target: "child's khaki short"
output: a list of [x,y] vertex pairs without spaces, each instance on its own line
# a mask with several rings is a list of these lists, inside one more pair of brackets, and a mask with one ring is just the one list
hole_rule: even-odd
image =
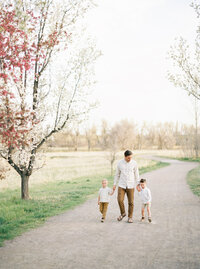
[[146,207],[151,207],[151,203],[145,204],[143,202],[142,207],[144,210],[145,208]]

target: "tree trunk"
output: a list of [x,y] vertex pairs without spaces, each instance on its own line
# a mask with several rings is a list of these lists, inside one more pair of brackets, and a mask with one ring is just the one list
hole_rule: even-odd
[[111,176],[113,176],[113,166],[114,162],[115,161],[111,160]]
[[89,139],[88,140],[88,151],[90,151],[91,147],[91,143]]
[[29,176],[28,176],[25,174],[21,174],[21,198],[25,200],[28,200],[29,198],[29,184],[28,186],[29,180]]
[[198,158],[199,156],[199,152],[198,137],[198,111],[197,100],[195,97],[195,157]]

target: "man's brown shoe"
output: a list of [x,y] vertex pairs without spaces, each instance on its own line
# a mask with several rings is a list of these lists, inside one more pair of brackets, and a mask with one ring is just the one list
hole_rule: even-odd
[[128,223],[133,223],[133,219],[132,218],[128,218]]
[[121,215],[116,219],[119,221],[120,221],[127,215],[125,214]]

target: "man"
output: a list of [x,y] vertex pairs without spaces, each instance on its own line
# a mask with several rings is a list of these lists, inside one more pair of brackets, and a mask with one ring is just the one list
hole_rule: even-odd
[[132,218],[133,214],[134,202],[134,193],[135,183],[139,184],[139,174],[138,167],[136,161],[132,160],[133,154],[130,150],[126,150],[124,153],[124,159],[120,160],[117,166],[116,173],[114,180],[113,192],[114,190],[115,192],[117,181],[118,183],[118,202],[121,214],[117,219],[120,221],[126,216],[124,204],[124,199],[125,193],[126,193],[128,200],[128,221],[129,223],[133,223],[133,219]]

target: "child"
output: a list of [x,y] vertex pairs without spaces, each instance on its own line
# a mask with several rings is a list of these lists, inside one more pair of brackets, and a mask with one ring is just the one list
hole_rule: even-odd
[[147,207],[148,216],[148,220],[151,224],[152,221],[151,216],[151,209],[150,211],[151,203],[151,193],[150,189],[146,187],[146,179],[142,179],[141,178],[140,183],[137,187],[137,189],[139,193],[142,203],[142,211],[141,209],[142,216],[141,221],[144,221],[145,217],[144,213],[145,211],[145,207]]
[[98,199],[98,203],[100,211],[102,214],[101,222],[104,222],[106,215],[107,210],[110,199],[110,195],[113,195],[114,191],[112,191],[112,189],[108,187],[107,188],[108,183],[107,179],[103,179],[102,182],[102,188],[100,188],[99,193]]

